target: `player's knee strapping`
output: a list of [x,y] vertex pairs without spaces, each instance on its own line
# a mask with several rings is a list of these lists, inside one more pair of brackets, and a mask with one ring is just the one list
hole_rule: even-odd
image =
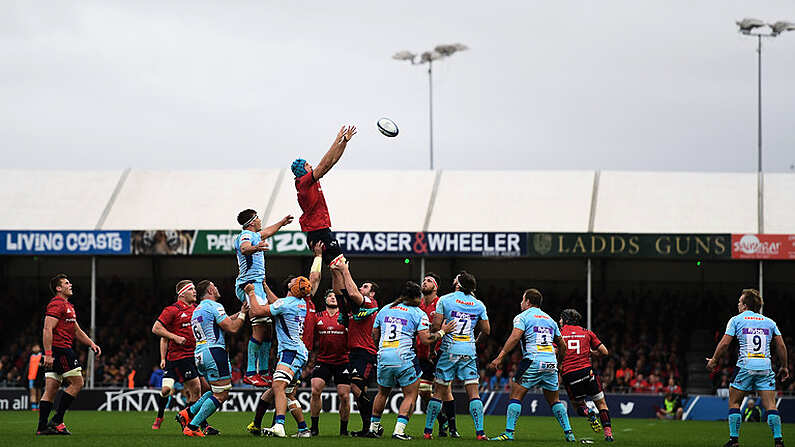
[[278,369],[274,372],[273,377],[273,381],[281,381],[285,382],[289,384],[292,380],[293,378],[291,374],[286,371],[279,369]]
[[211,385],[211,389],[213,393],[219,394],[224,392],[227,391],[232,388],[231,382],[230,384],[224,385]]
[[162,379],[161,390],[161,394],[164,395],[168,395],[168,393],[172,390],[170,389],[174,389],[175,381],[173,378],[164,378]]

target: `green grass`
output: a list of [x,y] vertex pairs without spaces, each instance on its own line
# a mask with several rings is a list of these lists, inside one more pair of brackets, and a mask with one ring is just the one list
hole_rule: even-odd
[[[352,443],[374,445],[381,443],[399,443],[387,437],[381,440],[338,437],[338,416],[334,414],[321,414],[321,437],[310,439],[289,439],[255,438],[243,430],[250,421],[253,413],[221,413],[211,416],[210,423],[222,432],[222,436],[202,439],[187,438],[182,435],[173,419],[174,412],[167,412],[162,428],[157,431],[150,430],[154,412],[110,412],[76,411],[67,413],[65,422],[74,435],[36,438],[34,434],[38,412],[0,411],[0,446],[44,445],[74,446],[180,446],[195,443],[236,446],[269,444],[274,445],[319,445],[323,447],[350,447]],[[726,422],[664,421],[637,419],[617,419],[614,424],[615,446],[652,446],[656,447],[675,446],[721,446],[727,439],[728,428]],[[542,446],[565,445],[560,428],[553,418],[541,417],[522,417],[518,424],[517,438],[524,446]],[[742,425],[740,443],[744,446],[773,446],[770,430],[765,423],[747,423]],[[466,415],[457,415],[459,431],[463,436],[461,440],[435,439],[432,444],[440,447],[450,445],[462,446],[475,443],[471,419]],[[595,444],[607,445],[600,434],[593,433],[584,418],[576,418],[571,422],[577,439],[593,439]],[[428,442],[421,439],[424,416],[417,413],[410,422],[407,431],[419,444]],[[486,416],[486,431],[488,436],[495,436],[504,430],[505,417]],[[394,426],[395,415],[386,415],[383,420],[386,434],[390,434]],[[360,429],[360,420],[358,415],[352,415],[350,429]],[[784,424],[784,436],[795,434],[795,424]],[[288,417],[288,433],[296,432],[295,422]],[[269,412],[264,422],[269,423],[272,417]]]

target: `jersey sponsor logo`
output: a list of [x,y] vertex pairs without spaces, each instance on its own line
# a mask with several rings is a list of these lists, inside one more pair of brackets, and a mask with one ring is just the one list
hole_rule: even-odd
[[744,320],[749,320],[764,321],[764,318],[761,317],[747,316],[742,318],[746,319]]
[[188,317],[187,316],[187,314],[183,312],[180,316],[182,318]]
[[[405,307],[399,305],[392,307],[395,309],[404,311],[408,311],[409,310]],[[387,318],[389,318],[388,316]]]
[[534,315],[535,318],[542,319],[550,319],[549,317],[542,315]]
[[323,325],[324,323],[321,319],[317,324],[319,325]]
[[474,304],[474,302],[468,301],[463,301],[459,299],[456,299],[455,302],[459,304],[471,306],[475,305]]

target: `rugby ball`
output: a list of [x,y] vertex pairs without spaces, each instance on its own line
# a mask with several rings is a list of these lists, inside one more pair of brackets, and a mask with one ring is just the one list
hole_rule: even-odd
[[377,121],[377,127],[380,132],[384,135],[388,137],[396,137],[399,132],[398,128],[395,122],[388,118],[383,117]]

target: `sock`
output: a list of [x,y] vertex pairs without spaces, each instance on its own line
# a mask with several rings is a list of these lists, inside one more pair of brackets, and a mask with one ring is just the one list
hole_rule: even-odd
[[270,356],[271,346],[271,341],[263,341],[259,347],[258,356],[258,362],[257,369],[258,373],[262,376],[267,376]]
[[737,440],[739,437],[740,427],[742,420],[741,413],[738,408],[730,408],[728,411],[728,418],[730,437],[733,440]]
[[435,398],[431,398],[427,406],[426,411],[426,417],[425,428],[424,432],[428,434],[432,434],[434,421],[437,417],[441,413],[442,405],[441,401]]
[[373,432],[377,432],[380,426],[381,417],[372,415],[370,418],[369,429],[369,431]]
[[39,404],[37,402],[33,402],[32,404],[31,402],[31,408],[33,409],[37,409],[39,408]]
[[484,421],[483,410],[483,404],[480,398],[470,399],[469,406],[469,410],[474,422],[475,430],[477,435],[484,435],[484,429],[483,425]]
[[408,422],[408,416],[406,415],[399,415],[397,419],[397,420],[393,434],[404,434],[404,430]]
[[774,440],[781,440],[782,436],[781,420],[778,410],[767,410],[767,422],[772,432]]
[[602,426],[606,428],[611,427],[611,419],[608,410],[599,410],[599,415],[602,425]]
[[274,425],[278,424],[283,425],[285,425],[285,415],[275,415],[274,420]]
[[262,344],[256,340],[252,337],[248,342],[247,355],[247,359],[246,376],[254,376],[257,372],[257,362],[259,350]]
[[167,398],[164,409],[166,410],[170,408],[173,402],[174,404],[175,402],[175,401],[171,395],[170,393],[167,397]]
[[446,430],[447,419],[446,415],[440,410],[438,415],[437,418],[439,425],[439,426],[440,432],[444,426],[445,430]]
[[165,396],[159,395],[156,400],[157,400],[158,409],[157,418],[158,418],[162,419],[164,416],[164,412],[166,408],[168,401],[168,396]]
[[271,404],[262,399],[259,399],[256,407],[254,420],[253,420],[255,427],[261,427],[262,420],[264,416],[270,405]]
[[300,431],[302,431],[307,430],[307,426],[305,420],[297,423],[298,429]]
[[451,401],[447,401],[443,402],[443,410],[446,416],[450,433],[457,431],[456,427],[455,414],[455,403],[452,399]]
[[311,417],[311,424],[312,430],[318,430],[319,422],[319,416],[317,417]]
[[340,421],[340,434],[343,434],[348,432],[348,422],[346,419],[345,421],[341,420]]
[[75,397],[68,393],[62,390],[60,401],[57,409],[55,414],[52,419],[52,422],[57,425],[63,423],[64,414],[68,409],[72,403],[74,401]]
[[368,398],[365,392],[363,390],[360,395],[357,399],[357,403],[360,414],[362,421],[362,430],[366,431],[369,426],[371,421],[370,416],[372,413],[372,402]]
[[516,423],[521,413],[522,407],[521,401],[515,399],[511,399],[507,408],[506,428],[506,432],[512,434],[515,430]]
[[188,413],[191,418],[199,412],[203,406],[204,402],[212,396],[212,391],[207,391],[194,403],[190,404],[188,407]]
[[193,430],[197,430],[200,425],[212,414],[219,408],[221,407],[221,403],[213,396],[208,397],[210,398],[205,399],[199,411],[198,411],[187,426]]
[[562,402],[558,401],[552,405],[552,410],[553,414],[562,428],[565,433],[570,433],[572,430],[570,426],[568,415],[565,407]]
[[37,431],[42,431],[47,428],[49,416],[52,409],[53,403],[49,401],[41,400],[39,403],[39,419]]

